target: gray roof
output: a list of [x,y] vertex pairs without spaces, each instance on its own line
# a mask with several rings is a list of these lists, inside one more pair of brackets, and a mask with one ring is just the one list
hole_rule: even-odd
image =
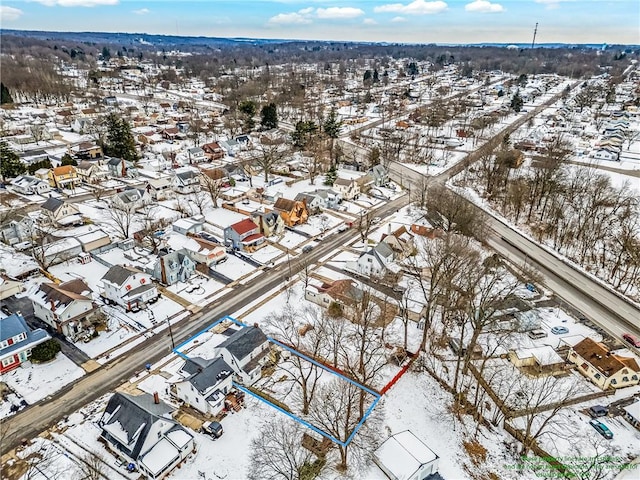
[[293,200],[298,201],[306,200],[307,204],[309,204],[317,197],[313,194],[307,193],[298,193]]
[[[131,453],[132,458],[136,460],[148,434],[153,424],[161,418],[164,421],[177,424],[168,414],[173,411],[173,408],[161,401],[158,404],[154,403],[154,397],[149,394],[145,394],[137,396],[117,392],[110,399],[103,415],[99,422],[100,426],[108,425],[118,422],[127,435],[127,439],[130,443],[134,434],[139,430],[141,430],[136,443]],[[109,437],[114,441],[113,437]]]
[[199,174],[191,170],[186,170],[188,171],[181,172],[176,174],[176,176],[184,180],[195,178],[199,176]]
[[1,350],[2,355],[19,349],[31,343],[36,342],[40,343],[50,338],[46,331],[42,329],[36,329],[32,331],[29,329],[22,315],[15,313],[5,318],[0,319],[0,341],[4,341],[22,333],[26,333],[27,337],[25,340],[14,344]]
[[101,279],[108,281],[119,286],[125,283],[125,282],[130,276],[142,272],[139,272],[129,267],[125,267],[120,265],[113,265]]
[[126,292],[123,296],[123,298],[126,297],[133,297],[138,295],[146,291],[156,288],[154,284],[146,283],[148,284],[142,285],[141,285]]
[[111,158],[107,163],[112,166],[116,166],[121,164],[122,160],[123,159],[119,158],[113,157],[115,158]]
[[50,211],[53,212],[57,211],[64,203],[62,200],[53,197],[49,197],[41,206],[42,208]]
[[393,255],[393,251],[389,244],[385,242],[381,242],[379,243],[374,248],[374,249],[377,253],[386,258]]
[[187,373],[188,375],[192,375],[200,370],[205,368],[211,360],[207,360],[203,358],[199,357],[191,357],[186,360],[184,365],[182,366],[181,371]]
[[239,330],[232,335],[219,345],[219,348],[225,348],[235,357],[239,360],[242,360],[254,350],[267,341],[267,338],[260,328],[255,326],[248,326]]
[[197,366],[196,372],[186,379],[200,392],[203,393],[223,380],[233,374],[233,369],[227,364],[223,358],[219,357],[209,361],[204,368]]

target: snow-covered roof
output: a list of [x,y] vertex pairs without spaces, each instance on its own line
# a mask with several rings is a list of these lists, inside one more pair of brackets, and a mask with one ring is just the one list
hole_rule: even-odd
[[636,400],[635,402],[625,407],[623,407],[626,413],[635,419],[635,420],[640,421],[640,400]]
[[176,458],[179,454],[179,450],[168,439],[164,438],[155,444],[153,448],[142,457],[139,461],[144,466],[146,470],[153,474],[154,477],[166,469]]
[[421,466],[434,461],[439,457],[434,452],[410,431],[408,430],[393,435],[388,439],[376,450],[375,455],[380,465],[391,473],[398,480],[408,480],[413,477],[416,472]]
[[560,363],[564,363],[564,359],[550,346],[547,345],[543,346],[514,350],[519,359],[524,359],[534,357],[539,365],[543,366],[556,364]]

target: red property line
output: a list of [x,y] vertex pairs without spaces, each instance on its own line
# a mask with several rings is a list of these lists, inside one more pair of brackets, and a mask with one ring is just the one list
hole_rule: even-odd
[[419,352],[415,352],[417,353],[412,354],[410,359],[407,365],[406,365],[393,377],[391,381],[387,384],[380,390],[380,394],[383,395],[402,377],[411,366],[412,364],[418,356]]

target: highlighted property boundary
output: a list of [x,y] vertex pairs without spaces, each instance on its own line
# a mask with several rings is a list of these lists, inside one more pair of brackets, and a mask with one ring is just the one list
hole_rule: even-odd
[[[358,431],[373,411],[381,398],[381,394],[365,386],[308,356],[279,341],[267,336],[267,340],[271,343],[280,347],[299,357],[304,359],[333,375],[342,379],[373,396],[374,400],[351,432],[348,438],[344,441],[339,440],[326,432],[294,414],[289,412],[251,391],[245,387],[235,382],[232,383],[236,388],[266,404],[291,418],[302,425],[310,429],[335,443],[345,447],[349,445]],[[173,350],[174,353],[183,359],[188,360],[188,356],[180,351],[185,345],[196,339],[201,335],[208,332],[220,323],[226,320],[230,321],[240,327],[247,327],[248,325],[228,315],[217,320],[177,346]]]

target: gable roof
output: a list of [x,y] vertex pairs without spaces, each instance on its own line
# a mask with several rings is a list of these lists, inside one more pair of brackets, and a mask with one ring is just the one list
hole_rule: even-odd
[[267,337],[258,326],[246,326],[233,334],[218,346],[221,348],[225,348],[235,357],[240,361],[250,354],[254,350],[267,341]]
[[242,235],[259,227],[250,219],[248,218],[241,221],[231,225],[230,228],[234,230],[237,234]]
[[50,197],[40,206],[44,209],[53,212],[57,211],[64,203],[65,202],[57,198],[51,197]]
[[207,361],[204,366],[198,364],[195,371],[186,380],[194,386],[199,392],[204,393],[210,388],[216,385],[221,381],[227,378],[233,374],[233,370],[225,361],[222,357],[216,357],[215,359]]
[[105,274],[101,279],[101,280],[110,282],[119,286],[124,284],[127,279],[132,275],[142,273],[137,270],[132,268],[119,265],[113,265]]
[[89,287],[80,280],[75,280],[85,285],[83,286],[70,282],[69,288],[62,287],[65,284],[57,285],[54,283],[45,283],[41,284],[39,289],[32,298],[36,302],[40,304],[51,305],[51,310],[56,309],[63,309],[75,301],[91,301],[91,298],[73,290],[77,290],[90,292]]
[[356,285],[354,281],[350,279],[342,279],[340,280],[336,280],[330,284],[324,283],[319,289],[333,298],[343,302],[352,304],[362,299],[363,293]]
[[22,333],[26,333],[26,338],[23,340],[0,350],[0,355],[5,356],[22,349],[29,345],[33,346],[36,344],[41,343],[51,338],[49,334],[44,330],[40,328],[30,330],[26,323],[25,319],[19,313],[15,313],[0,320],[0,341],[4,341]]
[[628,368],[635,372],[639,372],[640,368],[634,358],[620,356],[610,353],[606,346],[587,337],[573,347],[573,350],[581,357],[607,376],[611,376],[624,368]]
[[176,173],[176,176],[180,178],[182,180],[189,180],[195,178],[197,178],[199,174],[191,170],[187,170],[182,172]]
[[73,173],[75,173],[75,168],[71,165],[63,165],[65,166],[60,166],[53,169],[53,174],[54,176],[67,175]]
[[273,207],[276,210],[285,211],[283,212],[288,212],[292,211],[295,207],[296,202],[293,200],[287,199],[283,197],[279,197],[276,201]]

